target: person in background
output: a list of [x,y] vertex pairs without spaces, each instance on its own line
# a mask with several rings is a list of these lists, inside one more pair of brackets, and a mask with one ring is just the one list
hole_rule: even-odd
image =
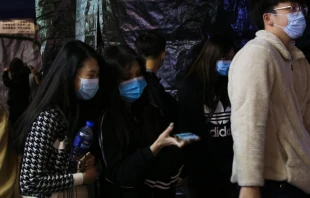
[[153,30],[144,33],[138,36],[135,42],[136,52],[145,59],[146,65],[145,63],[146,71],[145,77],[148,82],[148,90],[150,91],[152,99],[158,106],[158,107],[162,112],[165,118],[169,122],[174,122],[175,129],[179,129],[178,115],[179,113],[179,106],[177,102],[170,94],[165,91],[165,89],[160,82],[160,80],[157,76],[157,72],[162,65],[165,57],[166,51],[166,39],[159,33]]
[[29,66],[29,68],[31,72],[32,75],[33,73],[33,76],[37,85],[39,85],[42,79],[42,74],[38,71],[37,71],[35,67],[31,66]]
[[9,107],[9,121],[13,127],[20,116],[26,109],[29,103],[30,95],[29,77],[30,71],[28,67],[24,66],[24,64],[22,60],[18,58],[14,58],[10,63],[9,67],[5,68],[2,76],[4,85],[9,88],[8,97],[7,103]]
[[234,186],[230,181],[232,167],[233,151],[232,147],[233,143],[231,133],[230,122],[231,106],[229,101],[227,88],[228,80],[228,73],[231,61],[235,54],[232,41],[225,36],[220,34],[215,34],[205,43],[198,57],[190,68],[187,76],[181,84],[179,90],[179,102],[181,106],[180,120],[181,130],[194,133],[201,137],[201,141],[195,143],[187,147],[185,151],[186,162],[185,163],[185,173],[188,177],[187,182],[189,198],[198,198],[213,197],[230,198],[233,196]]
[[109,85],[113,87],[110,108],[102,115],[100,125],[100,136],[99,138],[103,159],[105,163],[105,196],[111,198],[175,198],[175,185],[181,172],[183,165],[183,159],[179,148],[183,147],[186,142],[177,140],[169,135],[180,132],[174,130],[173,124],[169,124],[152,98],[148,89],[149,82],[147,82],[145,77],[146,73],[143,59],[138,56],[134,50],[127,46],[111,46],[106,49],[104,53],[104,59],[113,72],[110,73],[109,79]]
[[37,71],[35,67],[31,66],[29,66],[29,68],[31,72],[30,76],[29,77],[30,90],[31,94],[30,94],[32,99],[33,97],[34,99],[34,96],[39,85],[42,79],[42,75],[41,72]]
[[231,181],[240,185],[239,198],[302,198],[310,196],[310,105],[310,66],[304,55],[297,47],[293,45],[292,41],[303,35],[306,25],[305,17],[308,9],[302,0],[251,0],[251,14],[254,22],[260,30],[256,34],[256,38],[248,42],[237,54],[233,60],[229,74],[228,90],[232,108],[231,124],[234,143],[234,154],[233,171]]
[[137,53],[144,58],[145,58],[146,62],[145,67],[146,65],[146,71],[152,73],[156,75],[158,70],[159,70],[163,63],[165,57],[166,51],[166,40],[164,36],[154,30],[150,30],[138,36],[135,42],[135,45]]
[[28,108],[22,116],[15,129],[15,140],[13,145],[16,147],[17,152],[23,156],[20,174],[20,189],[23,196],[41,197],[60,196],[88,197],[87,190],[80,188],[72,188],[85,184],[89,184],[97,180],[98,174],[94,165],[94,157],[91,157],[86,163],[86,170],[82,173],[71,173],[69,169],[69,155],[73,139],[78,129],[77,123],[80,117],[79,104],[79,100],[90,100],[95,96],[99,88],[99,72],[103,72],[103,61],[100,56],[89,46],[79,41],[69,41],[62,47],[49,71],[46,74],[38,89],[36,94]]
[[1,147],[0,152],[0,197],[3,198],[14,198],[19,196],[16,193],[14,196],[14,190],[15,182],[17,181],[18,169],[18,161],[17,156],[13,151],[9,144],[10,128],[7,114],[3,106],[0,103],[0,143]]

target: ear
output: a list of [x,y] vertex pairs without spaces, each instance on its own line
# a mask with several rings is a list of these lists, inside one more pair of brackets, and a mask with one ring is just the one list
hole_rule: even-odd
[[273,20],[270,13],[265,13],[263,16],[264,24],[269,26],[273,26],[274,22],[273,24]]
[[166,51],[163,51],[161,54],[161,60],[163,61],[165,57],[166,53]]

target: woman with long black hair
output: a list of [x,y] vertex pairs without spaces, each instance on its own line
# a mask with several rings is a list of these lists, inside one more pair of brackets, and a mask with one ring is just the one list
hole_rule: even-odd
[[179,102],[181,106],[180,124],[183,131],[188,131],[196,134],[201,137],[201,141],[193,144],[186,148],[186,159],[185,164],[188,177],[189,198],[219,197],[224,198],[232,196],[233,186],[230,182],[230,178],[232,169],[233,149],[233,141],[231,136],[230,121],[230,103],[227,90],[229,66],[234,55],[233,43],[226,37],[218,34],[212,36],[204,45],[198,57],[194,63],[190,68],[187,76],[180,87],[179,94]]
[[[74,186],[92,183],[98,176],[94,163],[93,157],[86,162],[86,168],[85,172],[72,174],[69,170],[69,154],[73,139],[79,128],[78,123],[81,117],[80,104],[83,101],[90,101],[96,94],[99,88],[99,72],[104,73],[102,70],[103,61],[97,53],[89,46],[79,41],[70,41],[63,45],[53,64],[45,76],[38,89],[36,94],[29,107],[22,116],[15,129],[17,138],[14,144],[18,152],[23,155],[22,164],[20,174],[20,188],[22,196],[39,197],[57,197],[69,195],[75,197],[80,195],[72,194]],[[81,197],[87,197],[87,193],[80,196]]]
[[110,76],[110,85],[114,88],[113,90],[110,107],[102,116],[100,125],[101,131],[99,140],[105,165],[105,172],[106,180],[104,192],[107,198],[171,198],[175,197],[175,185],[182,169],[183,163],[182,156],[178,147],[183,147],[186,142],[179,142],[174,138],[169,136],[179,131],[173,131],[173,125],[165,121],[162,114],[150,97],[145,72],[144,60],[137,55],[135,51],[127,46],[111,46],[104,51],[104,58],[107,64],[113,71]]

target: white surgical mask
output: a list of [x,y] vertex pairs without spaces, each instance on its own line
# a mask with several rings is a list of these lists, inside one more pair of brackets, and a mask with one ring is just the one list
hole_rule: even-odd
[[87,79],[81,78],[79,77],[81,81],[81,85],[80,89],[76,91],[77,96],[79,99],[88,100],[92,99],[95,95],[97,92],[99,88],[99,78],[91,79]]
[[272,14],[274,15],[287,16],[288,20],[288,25],[285,27],[280,26],[276,24],[273,25],[280,28],[282,28],[291,39],[296,39],[302,36],[305,30],[306,26],[306,22],[304,14],[301,12],[295,12],[284,15],[282,14]]

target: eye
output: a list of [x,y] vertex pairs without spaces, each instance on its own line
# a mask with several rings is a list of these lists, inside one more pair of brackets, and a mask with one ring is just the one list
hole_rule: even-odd
[[141,76],[142,74],[141,69],[137,71],[136,74],[137,76]]
[[126,74],[122,77],[123,82],[124,81],[129,80],[130,79],[130,75]]

